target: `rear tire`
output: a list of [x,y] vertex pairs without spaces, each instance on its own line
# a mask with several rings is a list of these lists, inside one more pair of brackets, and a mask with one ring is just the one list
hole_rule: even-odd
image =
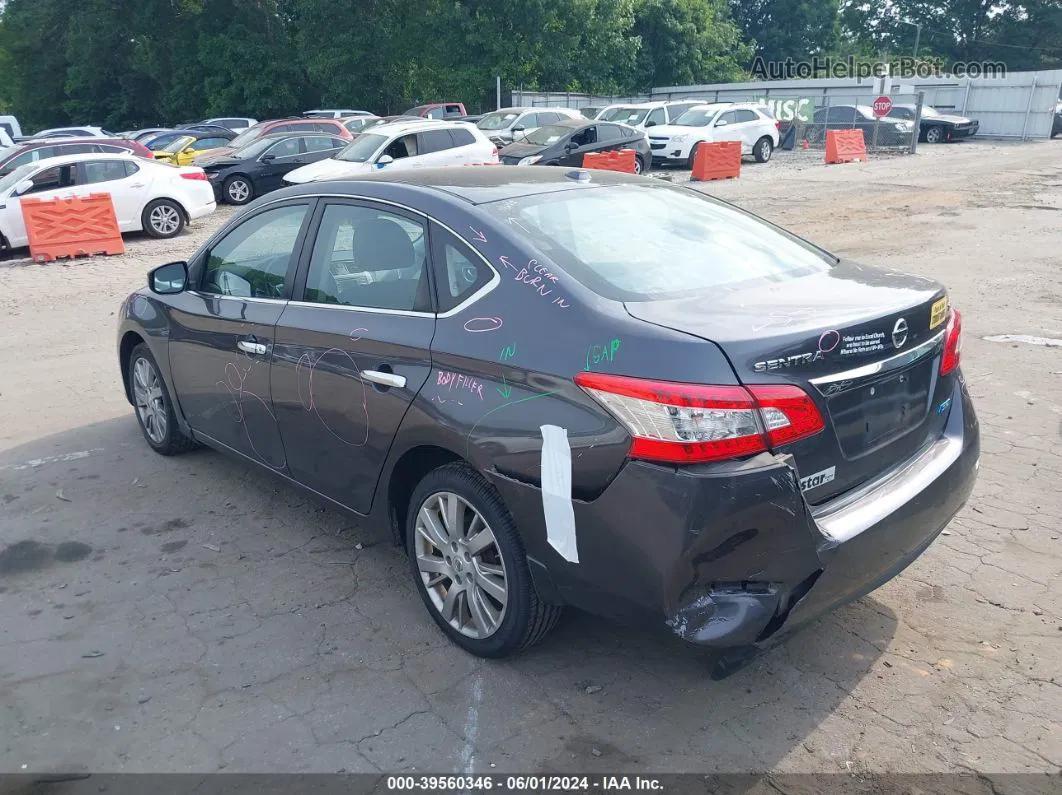
[[184,228],[186,221],[183,208],[174,201],[167,199],[158,199],[149,203],[145,208],[142,215],[142,226],[146,234],[157,239],[168,239],[177,236]]
[[[416,487],[410,501],[406,531],[406,544],[414,583],[434,621],[453,642],[474,655],[487,658],[502,658],[527,648],[544,638],[560,617],[563,608],[541,602],[535,589],[515,522],[495,489],[465,463],[451,463],[429,472]],[[496,598],[504,592],[504,604]],[[485,581],[489,588],[478,587]]]
[[646,174],[650,169],[643,157],[640,154],[635,157],[635,174]]
[[765,163],[769,161],[773,152],[774,145],[772,141],[769,137],[765,136],[758,140],[753,150],[755,160],[760,163]]
[[254,197],[254,187],[251,180],[241,175],[234,175],[225,180],[223,187],[223,195],[226,202],[235,205],[243,205],[249,203]]
[[167,456],[188,452],[198,446],[196,442],[181,431],[168,390],[149,347],[144,342],[134,347],[130,355],[128,365],[128,390],[133,399],[137,420],[146,441],[155,452]]

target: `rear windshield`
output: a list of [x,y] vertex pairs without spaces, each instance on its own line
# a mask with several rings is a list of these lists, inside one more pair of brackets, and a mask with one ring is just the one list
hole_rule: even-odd
[[829,269],[835,262],[829,255],[750,214],[689,189],[661,186],[617,185],[526,196],[482,205],[512,230],[526,238],[588,288],[611,300],[640,301],[670,299],[750,282],[777,283]]

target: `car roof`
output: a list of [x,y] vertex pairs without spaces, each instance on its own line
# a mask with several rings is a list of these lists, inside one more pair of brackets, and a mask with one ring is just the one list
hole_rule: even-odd
[[464,122],[453,120],[441,120],[419,119],[415,121],[398,120],[377,125],[367,130],[362,134],[370,134],[385,129],[388,133],[401,132],[408,133],[426,130],[449,129],[453,128],[466,129],[474,125]]
[[82,144],[87,143],[98,144],[102,143],[111,145],[125,143],[130,146],[133,142],[129,139],[121,138],[116,135],[112,137],[89,137],[83,136],[58,138],[52,139],[28,139],[14,145],[14,146],[28,149],[33,148],[39,148],[72,144]]
[[[419,169],[373,171],[352,179],[310,182],[271,194],[278,200],[287,197],[323,194],[358,196],[373,193],[396,193],[395,188],[408,195],[418,193],[445,193],[471,204],[479,204],[517,197],[614,185],[634,185],[648,188],[659,187],[661,182],[649,178],[618,172],[561,167],[541,166],[520,167],[451,166]],[[589,179],[577,179],[576,175],[589,174]],[[373,183],[370,189],[365,183]]]
[[[130,152],[124,153],[83,153],[57,156],[49,158],[44,158],[33,162],[37,166],[43,165],[52,166],[66,165],[87,160],[97,161],[98,160],[115,160],[126,161],[135,156]],[[155,163],[157,162],[146,158],[138,158],[142,162]]]

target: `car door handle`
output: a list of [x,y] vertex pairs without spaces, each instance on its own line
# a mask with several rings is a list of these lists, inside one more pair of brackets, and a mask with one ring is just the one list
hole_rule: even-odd
[[259,343],[248,340],[239,340],[237,343],[237,349],[248,354],[259,355],[265,355],[267,352],[267,345],[263,343]]
[[143,183],[134,183],[129,185],[130,188],[142,188],[146,185]]
[[361,371],[361,375],[364,379],[376,384],[389,387],[404,388],[406,384],[406,377],[392,373],[371,370]]

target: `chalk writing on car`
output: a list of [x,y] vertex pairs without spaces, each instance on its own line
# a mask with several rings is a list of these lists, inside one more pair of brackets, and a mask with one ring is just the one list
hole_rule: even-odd
[[592,345],[587,348],[586,357],[585,371],[590,371],[592,365],[599,365],[603,363],[610,364],[614,362],[616,354],[620,347],[622,341],[618,338],[614,338],[603,345]]
[[494,331],[500,329],[504,323],[501,317],[476,317],[466,321],[463,328],[470,333],[480,333]]
[[467,391],[478,396],[481,400],[484,398],[482,390],[483,384],[470,376],[449,371],[444,371],[440,370],[437,374],[437,386],[445,386],[451,392],[455,390],[462,391]]
[[515,342],[502,348],[499,357],[499,361],[505,361],[513,359],[516,355],[517,351],[517,343]]
[[473,240],[480,243],[486,243],[487,239],[482,231],[477,230],[470,226],[471,231],[474,233]]
[[246,366],[242,368],[238,362],[226,362],[224,369],[224,379],[217,381],[216,385],[224,388],[228,393],[234,411],[231,415],[235,422],[241,425],[250,450],[258,460],[275,470],[283,469],[287,463],[282,451],[280,463],[272,462],[256,448],[245,408],[245,402],[256,401],[272,423],[276,423],[276,418],[267,402],[246,387],[247,380],[258,361],[248,357],[242,357],[246,362]]

